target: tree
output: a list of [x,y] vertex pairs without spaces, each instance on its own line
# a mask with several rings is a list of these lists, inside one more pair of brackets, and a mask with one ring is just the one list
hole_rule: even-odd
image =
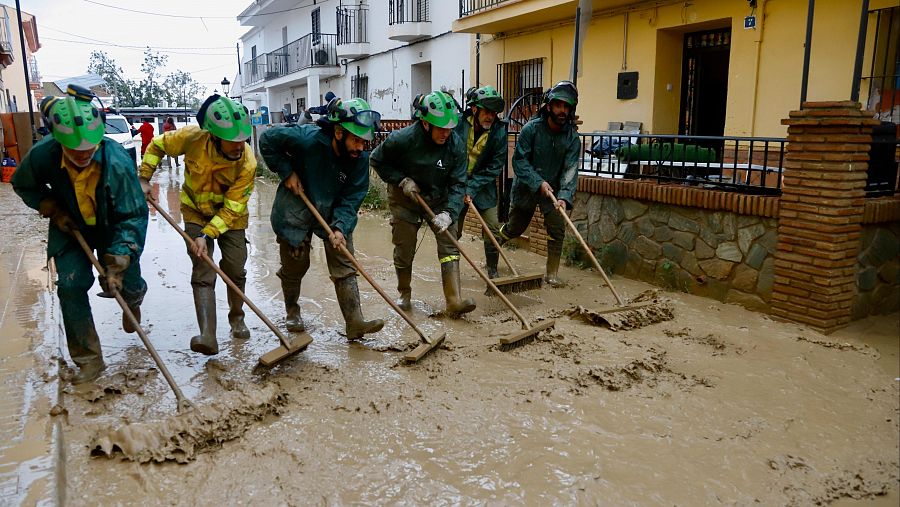
[[168,60],[168,56],[159,54],[148,47],[144,53],[144,60],[141,66],[143,77],[139,82],[124,78],[122,69],[115,60],[103,51],[92,51],[87,72],[100,75],[106,82],[114,98],[114,105],[122,107],[136,107],[144,105],[152,107],[161,107],[167,104],[179,107],[199,107],[201,100],[200,95],[205,91],[205,87],[195,81],[189,73],[178,70],[163,77],[163,72]]
[[137,97],[135,95],[136,84],[132,81],[122,77],[123,72],[121,68],[114,59],[105,52],[96,50],[91,52],[87,72],[101,76],[105,81],[109,91],[113,96],[114,105],[121,106],[128,106],[133,107],[138,105]]
[[201,103],[201,94],[206,90],[200,83],[196,82],[190,74],[181,70],[177,70],[166,77],[163,86],[170,104],[174,104],[176,107],[193,108],[199,107]]

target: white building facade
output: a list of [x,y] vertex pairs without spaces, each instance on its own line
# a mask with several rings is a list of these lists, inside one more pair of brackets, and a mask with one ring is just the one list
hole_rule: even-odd
[[309,107],[321,105],[329,91],[342,98],[361,96],[385,119],[410,119],[412,99],[418,94],[440,89],[451,93],[460,101],[464,92],[475,80],[470,74],[471,34],[451,33],[451,25],[458,15],[458,2],[439,0],[256,0],[237,17],[242,25],[252,27],[241,39],[240,98],[250,110],[259,111],[262,105],[268,109],[270,123],[283,121],[283,113],[297,114]]

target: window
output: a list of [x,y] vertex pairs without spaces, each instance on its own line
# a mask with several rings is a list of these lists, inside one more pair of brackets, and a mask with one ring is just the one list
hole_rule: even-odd
[[305,97],[301,98],[296,98],[297,110],[298,114],[306,110],[306,101]]
[[367,91],[368,85],[368,79],[366,74],[351,75],[351,95],[362,99],[368,101]]
[[257,56],[257,49],[256,45],[253,45],[251,48],[251,60],[255,60]]
[[315,8],[311,13],[312,39],[312,44],[319,44],[321,37],[321,27],[320,12],[320,8]]
[[285,46],[288,44],[288,39],[287,26],[283,26],[281,31],[282,37],[282,45]]
[[543,93],[543,85],[542,68],[543,58],[534,59],[498,64],[497,69],[499,90],[506,101],[507,107],[511,106],[513,102],[520,97],[533,93]]
[[[895,123],[900,123],[900,7],[891,7],[870,12],[869,30],[874,32],[874,47],[869,76],[863,79],[868,80],[868,94],[867,109],[874,111],[878,119]],[[866,86],[864,81],[860,86]],[[872,15],[876,16],[873,21]]]

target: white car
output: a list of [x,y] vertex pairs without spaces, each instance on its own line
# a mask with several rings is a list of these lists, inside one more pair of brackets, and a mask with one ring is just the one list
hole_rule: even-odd
[[137,166],[138,161],[137,157],[139,142],[135,142],[134,137],[135,132],[132,126],[124,116],[110,113],[106,115],[106,123],[105,136],[119,143],[128,151]]

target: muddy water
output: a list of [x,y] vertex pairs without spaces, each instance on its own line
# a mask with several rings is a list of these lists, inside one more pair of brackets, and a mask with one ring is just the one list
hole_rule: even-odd
[[[397,366],[398,352],[380,352],[416,338],[361,279],[364,313],[388,319],[385,329],[363,344],[348,344],[319,241],[303,289],[302,308],[314,341],[306,352],[267,372],[254,368],[259,355],[277,346],[277,339],[252,315],[247,318],[254,336],[244,343],[227,339],[225,291],[218,285],[220,354],[213,359],[190,352],[187,346],[196,329],[189,283],[190,266],[181,240],[160,217],[152,217],[142,267],[150,288],[143,310],[145,328],[188,397],[201,405],[248,385],[275,385],[288,396],[280,411],[253,424],[239,439],[216,444],[193,456],[188,464],[143,465],[119,459],[91,458],[88,444],[97,431],[125,422],[152,421],[174,413],[174,399],[135,336],[122,334],[115,302],[91,298],[110,370],[96,386],[63,389],[66,481],[63,492],[68,504],[120,503],[125,504],[483,504],[728,504],[801,505],[857,498],[897,499],[900,404],[897,315],[866,320],[827,338],[798,325],[780,323],[738,307],[680,294],[669,294],[676,319],[655,326],[614,333],[562,315],[575,305],[597,309],[614,301],[593,274],[563,269],[571,285],[511,297],[529,319],[557,318],[556,328],[523,348],[501,353],[495,344],[521,327],[502,306],[483,295],[484,287],[471,269],[463,267],[463,290],[478,302],[478,310],[458,321],[431,316],[443,307],[434,239],[426,233],[417,254],[413,287],[415,319],[426,333],[447,332],[448,344],[415,366]],[[260,179],[251,206],[248,294],[277,324],[283,324],[276,247],[267,220],[275,186]],[[391,294],[395,293],[388,220],[376,212],[362,216],[355,241],[361,262]],[[177,213],[178,175],[163,171],[158,177],[159,201]],[[524,252],[510,253],[522,273],[542,269],[542,259]],[[631,297],[650,287],[616,277],[617,288]],[[480,240],[466,237],[463,244],[476,259],[482,259]]]

